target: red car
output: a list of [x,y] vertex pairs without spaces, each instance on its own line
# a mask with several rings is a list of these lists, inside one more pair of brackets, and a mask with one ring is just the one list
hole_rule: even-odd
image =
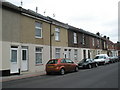
[[46,65],[46,74],[50,74],[54,72],[57,72],[62,75],[66,73],[65,72],[77,71],[76,72],[78,71],[78,65],[73,62],[72,60],[64,58],[59,58],[61,59],[53,59],[48,61]]

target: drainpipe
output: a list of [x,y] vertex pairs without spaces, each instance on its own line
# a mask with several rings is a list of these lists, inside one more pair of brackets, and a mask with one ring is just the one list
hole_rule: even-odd
[[50,59],[52,59],[52,34],[51,36],[52,30],[52,20],[50,23]]

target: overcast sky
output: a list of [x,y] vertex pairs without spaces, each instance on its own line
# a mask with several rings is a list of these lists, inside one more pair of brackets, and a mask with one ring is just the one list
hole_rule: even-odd
[[[54,20],[55,19],[56,19],[62,22],[67,23],[70,25],[74,26],[78,28],[82,28],[84,30],[91,32],[95,34],[98,32],[99,32],[103,35],[101,36],[107,35],[105,36],[110,37],[110,40],[116,43],[118,40],[118,3],[120,0],[22,0],[23,4],[23,6],[22,7],[26,9],[30,9],[35,11],[37,5],[38,9],[38,13],[42,14],[43,15],[53,17],[53,14],[55,14]],[[21,0],[6,0],[18,6],[22,5],[20,4]],[[44,15],[44,11],[46,12]]]

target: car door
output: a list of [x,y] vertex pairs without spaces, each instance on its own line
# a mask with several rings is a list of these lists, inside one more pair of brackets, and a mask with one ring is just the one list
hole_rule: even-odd
[[69,71],[73,71],[75,67],[75,65],[73,61],[69,59],[66,59],[67,64],[68,68]]
[[60,66],[65,68],[65,72],[66,71],[69,69],[68,65],[66,61],[66,59],[61,59]]

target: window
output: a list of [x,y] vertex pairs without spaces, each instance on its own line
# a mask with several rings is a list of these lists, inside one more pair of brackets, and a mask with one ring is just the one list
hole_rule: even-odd
[[66,59],[66,63],[74,63],[72,60]]
[[66,63],[66,61],[67,60],[63,59],[62,58],[61,63]]
[[59,28],[55,28],[55,39],[56,41],[60,41],[60,29]]
[[17,62],[17,50],[12,50],[11,53],[11,62]]
[[100,47],[100,41],[98,39],[97,42],[98,47]]
[[85,35],[83,33],[83,42],[82,42],[84,46],[85,42]]
[[27,59],[26,52],[27,54],[26,50],[22,50],[22,60],[27,60]]
[[93,37],[92,39],[93,43],[92,42],[93,46],[95,45],[95,41]]
[[36,62],[36,64],[41,64],[42,62],[42,52],[43,48],[41,47],[36,47],[35,50]]
[[58,62],[58,60],[50,60],[50,62],[49,60],[47,64],[57,64]]
[[77,60],[78,58],[78,52],[76,48],[74,51],[74,59]]
[[55,51],[55,58],[60,58],[60,48],[56,48]]
[[38,22],[35,22],[35,37],[38,38],[42,38],[42,24]]
[[76,45],[77,41],[77,33],[74,32],[74,42]]

